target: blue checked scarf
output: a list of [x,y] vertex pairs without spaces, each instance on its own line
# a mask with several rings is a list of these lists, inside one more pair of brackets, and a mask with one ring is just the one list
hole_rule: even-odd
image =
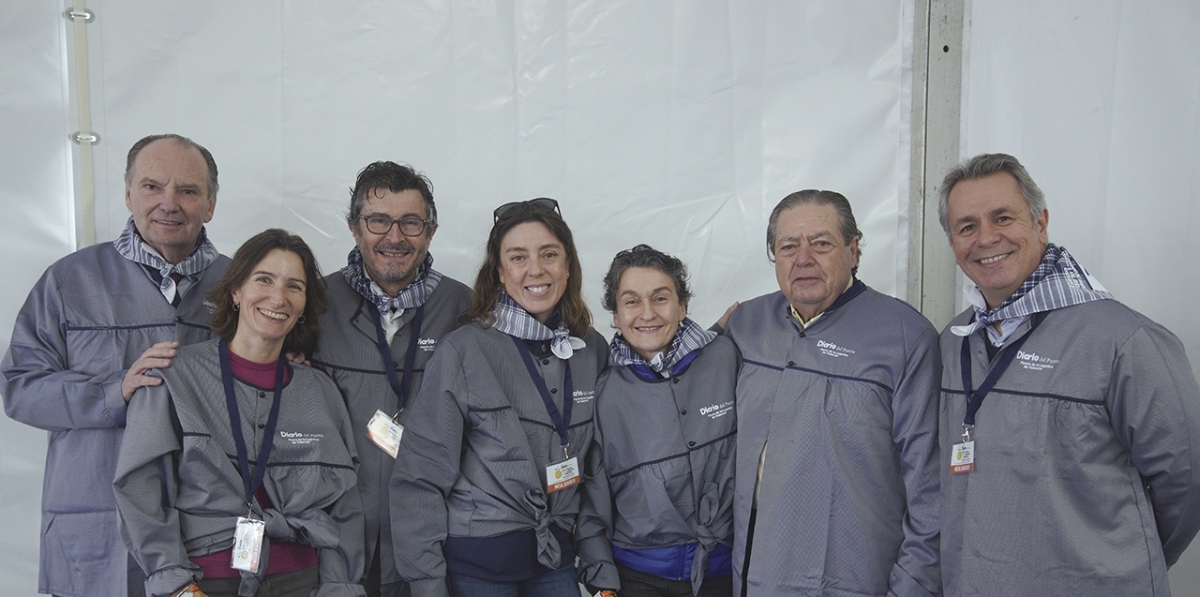
[[582,339],[571,336],[569,330],[563,322],[555,329],[551,329],[538,321],[523,308],[502,289],[500,295],[491,317],[490,326],[500,332],[525,340],[551,340],[551,353],[562,359],[569,359],[577,349],[583,349],[586,345]]
[[716,333],[702,328],[691,319],[685,317],[678,329],[667,352],[658,354],[649,362],[636,353],[619,332],[610,343],[610,359],[613,366],[645,365],[659,373],[667,372],[689,354],[703,347],[717,337]]
[[[1066,249],[1051,243],[1047,245],[1042,261],[1025,282],[1007,299],[994,309],[988,309],[982,293],[974,283],[970,282],[964,286],[965,297],[975,310],[975,320],[966,325],[952,327],[951,332],[959,336],[966,336],[982,328],[987,328],[993,344],[1002,343],[1030,315],[1094,301],[1115,298],[1103,286],[1075,261]],[[997,332],[990,325],[1001,321],[1001,331]]]
[[357,246],[348,255],[348,265],[341,270],[347,284],[366,299],[374,304],[382,315],[397,309],[410,309],[423,305],[441,281],[442,277],[440,273],[432,270],[433,257],[428,252],[414,279],[394,297],[388,295],[364,273],[361,251]]
[[[151,277],[159,286],[160,291],[168,301],[173,301],[177,295],[182,295],[198,280],[198,276],[221,255],[207,236],[205,228],[201,227],[197,245],[191,254],[178,264],[172,264],[146,243],[137,230],[132,215],[128,220],[125,228],[119,237],[113,241],[114,248],[124,257],[132,262],[140,264],[158,272],[158,278]],[[178,274],[183,277],[177,285],[171,274]]]

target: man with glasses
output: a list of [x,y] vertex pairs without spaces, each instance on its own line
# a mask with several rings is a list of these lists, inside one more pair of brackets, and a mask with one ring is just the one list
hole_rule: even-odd
[[218,194],[218,169],[210,152],[190,139],[173,134],[147,136],[134,144],[127,154],[125,199],[132,216],[116,240],[84,248],[52,264],[35,286],[17,317],[11,343],[0,370],[5,412],[15,420],[50,431],[42,499],[43,512],[39,592],[65,596],[100,595],[143,595],[144,576],[121,542],[112,484],[117,456],[125,430],[126,407],[137,388],[161,384],[163,379],[145,375],[149,369],[169,367],[177,347],[210,339],[208,292],[230,262],[208,239],[204,226],[213,216]]
[[358,480],[365,513],[367,567],[362,581],[369,595],[405,595],[409,592],[395,568],[390,529],[388,485],[405,418],[405,406],[418,394],[425,366],[442,336],[459,327],[459,316],[470,305],[470,288],[432,269],[433,258],[427,251],[439,224],[429,179],[408,166],[380,160],[361,169],[351,193],[347,223],[357,245],[349,254],[347,267],[326,277],[329,309],[320,319],[320,336],[311,361],[330,375],[341,390],[355,428],[372,442],[360,444]]

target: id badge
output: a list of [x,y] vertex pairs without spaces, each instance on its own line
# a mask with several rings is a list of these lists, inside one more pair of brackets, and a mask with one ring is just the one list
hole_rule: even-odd
[[393,458],[396,458],[398,449],[404,429],[402,425],[395,421],[381,410],[377,410],[367,425],[367,437]]
[[950,474],[963,474],[973,472],[974,468],[974,441],[968,441],[962,443],[956,444],[952,447]]
[[231,565],[234,569],[257,573],[259,567],[262,545],[265,529],[265,523],[261,520],[244,517],[238,517],[235,531]]
[[577,457],[571,457],[563,461],[546,466],[547,492],[551,493],[562,490],[581,483]]

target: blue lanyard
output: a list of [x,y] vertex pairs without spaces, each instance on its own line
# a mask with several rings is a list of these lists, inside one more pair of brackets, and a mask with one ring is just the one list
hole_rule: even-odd
[[545,381],[538,371],[531,354],[522,340],[514,336],[510,336],[521,355],[527,369],[542,398],[548,413],[560,438],[560,442],[566,456],[569,443],[568,428],[571,418],[573,403],[573,387],[570,363],[564,363],[566,366],[564,382],[564,407],[561,415],[553,400]]
[[285,366],[285,360],[280,357],[276,370],[273,399],[266,424],[257,462],[251,478],[246,441],[242,433],[240,413],[234,389],[230,354],[227,341],[223,339],[219,341],[219,354],[222,377],[233,437],[236,447],[240,472],[244,482],[248,504],[252,504],[254,494],[262,483],[273,444],[273,439],[279,413]]
[[417,307],[410,329],[410,337],[404,367],[402,380],[397,377],[391,356],[391,350],[386,338],[386,334],[382,326],[381,317],[377,307],[372,303],[368,302],[370,314],[375,324],[377,339],[377,347],[390,385],[397,398],[398,405],[397,413],[403,410],[406,394],[410,384],[416,355],[423,316],[423,305]]
[[[1038,312],[1033,317],[1029,331],[1022,337],[1004,349],[978,389],[972,392],[972,380],[969,336],[962,337],[961,366],[964,391],[967,401],[967,407],[964,419],[964,439],[969,441],[969,430],[974,427],[976,415],[983,401],[990,392],[1000,377],[1011,364],[1019,350],[1045,318],[1049,312]],[[987,333],[985,328],[984,342],[988,342]]]

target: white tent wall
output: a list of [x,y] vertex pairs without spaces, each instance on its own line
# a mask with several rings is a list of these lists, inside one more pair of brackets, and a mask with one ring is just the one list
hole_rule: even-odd
[[[600,330],[610,334],[609,317],[599,309],[600,279],[615,251],[646,241],[689,262],[696,296],[689,311],[707,325],[731,303],[776,289],[764,242],[767,215],[778,199],[799,188],[835,188],[850,197],[867,240],[860,276],[875,288],[893,294],[905,288],[908,167],[909,83],[912,1],[796,2],[777,0],[374,2],[171,2],[130,0],[88,3],[97,18],[87,26],[93,129],[102,139],[94,148],[96,240],[114,239],[126,221],[122,174],[127,147],[146,134],[178,131],[211,149],[221,170],[221,190],[210,234],[226,254],[263,227],[282,226],[307,238],[328,273],[341,267],[353,242],[343,223],[349,188],[359,168],[378,158],[409,162],[433,179],[441,225],[431,247],[440,271],[469,283],[474,278],[494,206],[539,195],[558,198],[581,250],[585,291]],[[5,68],[22,67],[0,92],[9,122],[24,134],[0,139],[4,173],[0,186],[8,208],[42,195],[63,203],[58,211],[5,219],[5,229],[24,233],[5,237],[5,267],[21,270],[4,291],[0,321],[9,322],[43,268],[72,249],[71,210],[73,113],[68,23],[49,1],[23,0],[0,6]],[[3,484],[12,499],[0,516],[8,547],[0,570],[0,595],[32,595],[36,589],[37,521],[44,434],[5,419]],[[23,109],[35,94],[53,94],[55,101]],[[26,144],[34,138],[57,153],[34,154]],[[39,47],[51,57],[34,65],[24,56]],[[29,223],[41,219],[57,226],[39,233]],[[0,342],[7,346],[12,327],[2,324]]]
[[[1191,303],[1200,298],[1200,270],[1194,263],[1200,252],[1200,67],[1200,3],[1190,0],[1139,2],[1116,0],[973,0],[968,3],[962,103],[962,155],[999,151],[1017,155],[1045,193],[1048,207],[1050,240],[1068,248],[1118,299],[1174,331],[1183,341],[1194,371],[1200,373],[1200,322]],[[1194,543],[1169,573],[1174,595],[1200,595],[1200,548]]]
[[[282,226],[306,237],[328,273],[340,267],[352,243],[341,218],[356,170],[377,158],[409,162],[433,179],[442,226],[431,247],[441,271],[470,283],[495,205],[541,195],[559,198],[583,254],[585,292],[603,333],[610,319],[599,309],[599,279],[615,251],[646,241],[690,263],[696,292],[691,315],[707,324],[729,304],[776,288],[762,239],[767,215],[777,199],[800,187],[839,189],[851,199],[867,240],[860,276],[875,288],[904,298],[907,270],[908,104],[913,2],[776,0],[372,2],[171,2],[90,2],[98,18],[88,26],[95,146],[96,240],[112,240],[125,223],[122,174],[125,150],[142,135],[171,131],[190,136],[214,151],[223,185],[211,234],[226,254],[263,227]],[[1197,254],[1197,152],[1197,7],[1187,0],[1156,3],[1153,10],[1133,3],[968,0],[962,154],[1008,150],[1024,160],[1049,197],[1053,240],[1069,247],[1119,298],[1181,334],[1195,365],[1200,362],[1200,324],[1178,302],[1200,295],[1200,277],[1182,261]],[[73,197],[79,165],[67,136],[78,128],[71,96],[69,26],[54,1],[20,0],[0,5],[1,73],[0,204],[5,288],[0,294],[0,342],[6,347],[17,308],[45,266],[75,248]],[[34,595],[44,433],[0,417],[0,529],[0,596]],[[1176,595],[1200,594],[1195,547],[1171,573]]]

